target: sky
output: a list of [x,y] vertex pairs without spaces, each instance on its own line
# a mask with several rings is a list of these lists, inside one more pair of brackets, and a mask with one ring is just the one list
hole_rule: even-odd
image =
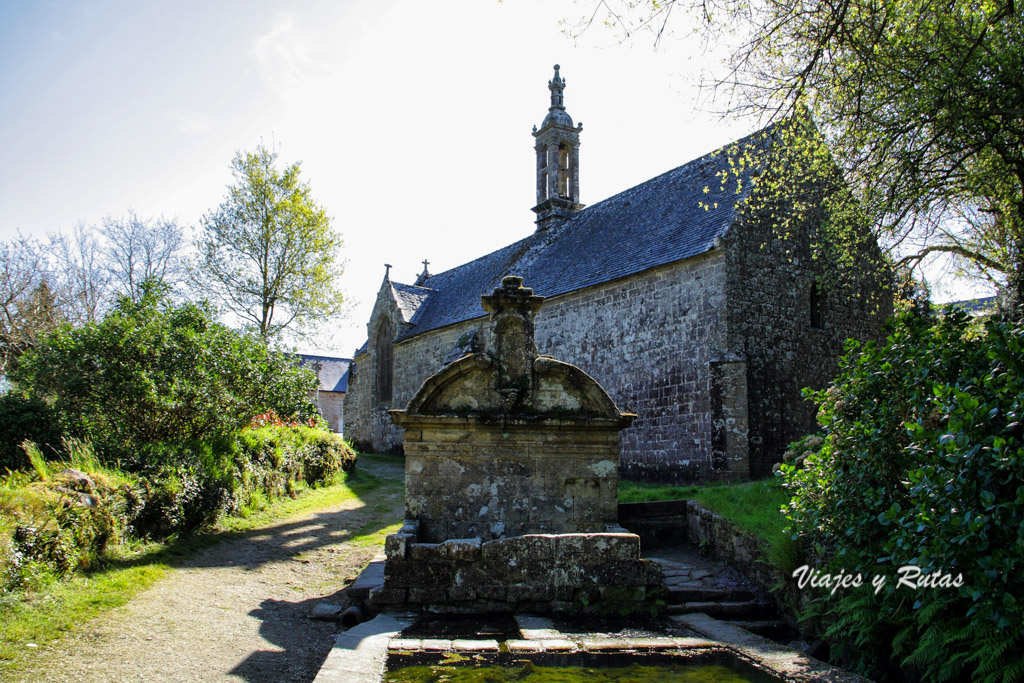
[[[647,37],[624,42],[599,23],[581,34],[572,29],[593,12],[594,2],[565,0],[294,0],[112,1],[0,0],[0,242],[20,234],[42,236],[134,211],[141,217],[176,217],[184,226],[197,226],[202,215],[222,202],[231,179],[230,162],[237,151],[273,145],[283,166],[299,160],[315,201],[324,207],[344,241],[345,272],[340,284],[350,303],[344,316],[298,350],[348,357],[366,339],[366,323],[388,262],[394,280],[412,283],[427,258],[431,273],[441,272],[524,237],[534,231],[535,175],[532,130],[547,113],[552,64],[561,64],[567,112],[585,126],[581,138],[581,202],[589,205],[680,165],[758,128],[756,121],[720,118],[699,88],[702,68],[715,61],[695,36],[673,35],[655,48]],[[971,294],[962,286],[932,282],[938,301]]]

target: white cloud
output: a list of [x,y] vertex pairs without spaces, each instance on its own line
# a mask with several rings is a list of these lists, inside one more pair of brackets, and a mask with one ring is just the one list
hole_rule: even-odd
[[276,15],[271,28],[254,40],[250,52],[257,65],[261,77],[274,94],[287,101],[292,100],[330,72],[330,66],[322,47],[323,42],[311,32],[298,25],[294,15],[281,13]]

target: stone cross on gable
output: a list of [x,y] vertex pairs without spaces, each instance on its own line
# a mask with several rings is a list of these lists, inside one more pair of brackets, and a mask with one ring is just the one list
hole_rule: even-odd
[[418,286],[422,285],[427,279],[431,277],[428,269],[429,261],[425,259],[422,262],[424,266],[423,271],[418,275],[414,284]]

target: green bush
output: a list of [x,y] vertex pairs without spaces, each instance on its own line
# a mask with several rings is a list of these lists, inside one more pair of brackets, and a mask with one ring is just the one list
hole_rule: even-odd
[[274,426],[245,430],[229,438],[147,445],[139,461],[147,464],[141,471],[126,473],[101,465],[89,444],[65,439],[61,449],[70,459],[61,462],[45,461],[36,448],[33,470],[13,472],[0,479],[0,590],[21,590],[94,563],[108,545],[132,539],[162,540],[174,534],[190,533],[215,524],[223,514],[258,508],[299,488],[333,483],[342,472],[352,471],[357,456],[337,435],[307,427]]
[[[975,322],[957,311],[941,318],[902,315],[892,323],[884,343],[848,344],[839,377],[827,391],[809,393],[817,403],[825,440],[808,451],[804,441],[802,467],[790,463],[781,467],[782,477],[795,496],[787,511],[794,531],[815,551],[827,571],[890,577],[877,595],[871,587],[817,593],[812,614],[840,646],[845,661],[881,679],[894,664],[926,680],[1020,680],[1024,673],[1024,620],[1020,602],[1024,597],[1024,433],[1020,416],[1024,399],[1024,329],[1018,324],[994,319]],[[963,576],[960,588],[911,588],[897,585],[898,568],[912,564],[928,575]]]
[[0,472],[6,469],[20,469],[30,465],[20,445],[27,440],[38,444],[45,449],[54,449],[59,446],[61,435],[56,414],[46,403],[38,398],[29,398],[16,393],[0,394]]
[[[324,430],[300,426],[288,427],[270,426],[242,431],[239,439],[242,452],[247,455],[252,468],[252,476],[266,476],[267,471],[288,472],[293,480],[301,480],[310,485],[319,485],[332,482],[340,473],[350,471],[355,467],[356,454],[340,437]],[[268,485],[263,488],[269,491],[272,487]]]
[[243,430],[234,437],[172,444],[154,444],[146,449],[143,459],[149,466],[132,490],[126,494],[131,531],[136,537],[159,539],[174,533],[188,532],[213,524],[224,514],[260,507],[267,502],[294,493],[300,486],[315,486],[333,483],[341,472],[351,471],[355,463],[355,455],[336,434],[301,426],[269,426],[264,428]]
[[140,302],[123,299],[102,321],[75,328],[64,326],[49,334],[22,357],[10,379],[24,394],[47,402],[55,411],[65,432],[92,441],[107,459],[135,459],[146,444],[171,443],[229,436],[246,426],[255,415],[269,411],[304,423],[317,413],[308,396],[316,381],[312,372],[298,367],[293,357],[270,349],[257,336],[234,331],[216,322],[213,311],[206,304],[174,304],[158,288],[150,286]]
[[[216,322],[208,305],[173,304],[159,287],[147,283],[141,302],[124,299],[99,323],[57,328],[22,356],[9,378],[17,392],[0,398],[0,466],[9,463],[13,471],[0,479],[0,571],[5,588],[18,588],[89,565],[111,543],[127,538],[160,539],[212,525],[224,514],[250,509],[309,485],[329,483],[354,465],[355,455],[339,438],[322,430],[295,424],[323,424],[308,396],[317,383],[312,371],[300,368],[293,356],[272,350],[256,335],[236,332]],[[83,491],[74,487],[90,478],[76,478],[74,470],[97,476],[99,482],[117,482]],[[27,438],[48,444],[48,448],[6,453]],[[273,416],[278,424],[255,431],[248,428],[256,415]]]

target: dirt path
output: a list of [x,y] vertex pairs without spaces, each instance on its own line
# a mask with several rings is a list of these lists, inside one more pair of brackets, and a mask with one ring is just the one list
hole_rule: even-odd
[[338,602],[331,597],[356,575],[378,549],[370,544],[350,542],[356,532],[372,532],[401,518],[402,503],[401,468],[396,463],[362,460],[359,467],[391,481],[362,500],[354,499],[317,513],[304,513],[249,532],[244,537],[219,543],[182,562],[170,575],[123,606],[100,617],[40,656],[40,664],[17,672],[13,680],[58,682],[69,681],[311,681],[330,649],[339,627],[334,623],[309,620],[312,607],[321,601]]

